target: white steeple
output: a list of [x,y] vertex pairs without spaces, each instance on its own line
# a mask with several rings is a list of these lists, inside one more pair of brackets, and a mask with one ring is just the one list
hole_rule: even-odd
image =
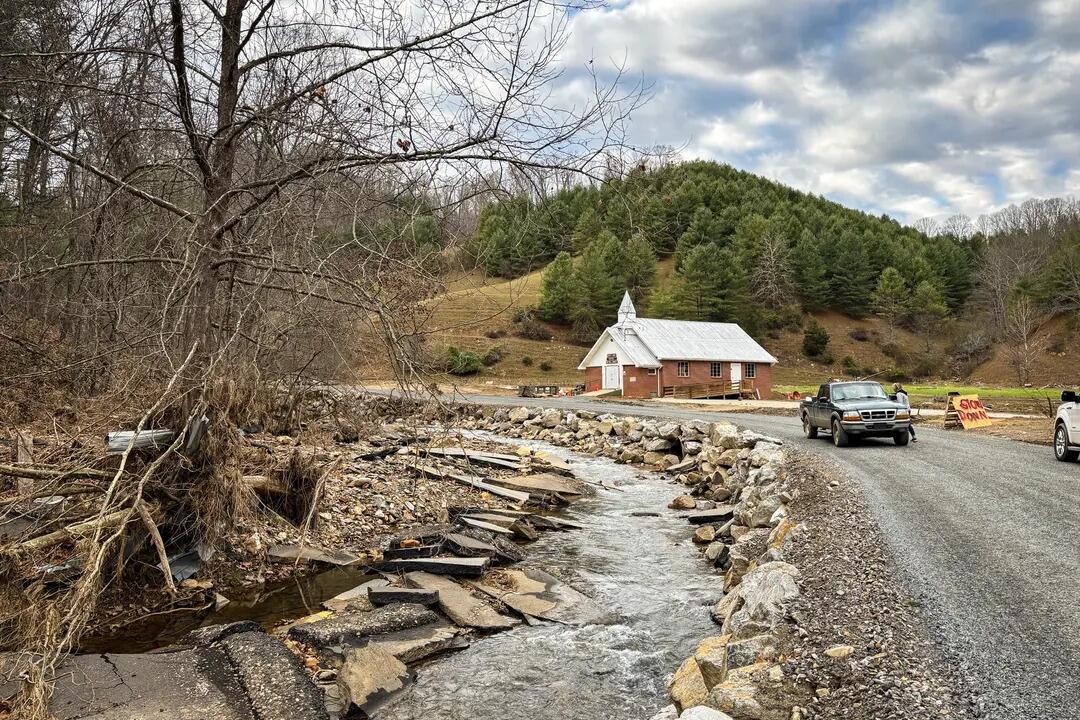
[[636,319],[636,310],[628,292],[625,292],[622,301],[618,310],[618,325],[624,325]]

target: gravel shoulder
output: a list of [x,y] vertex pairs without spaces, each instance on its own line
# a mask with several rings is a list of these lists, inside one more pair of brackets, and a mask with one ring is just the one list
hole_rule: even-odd
[[[801,594],[790,610],[798,621],[799,633],[787,668],[797,682],[809,685],[816,692],[808,717],[853,720],[957,718],[974,718],[969,697],[952,664],[942,656],[929,636],[917,602],[905,591],[886,543],[865,501],[861,488],[834,462],[803,451],[791,451],[786,471],[797,478],[799,497],[792,510],[792,520],[806,526],[786,552],[787,560],[801,569]],[[851,656],[837,659],[826,655],[828,648],[850,645]]]

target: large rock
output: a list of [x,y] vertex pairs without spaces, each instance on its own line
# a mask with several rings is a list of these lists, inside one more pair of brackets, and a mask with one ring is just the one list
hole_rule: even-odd
[[709,691],[704,682],[702,675],[694,658],[688,657],[675,673],[668,687],[669,696],[676,707],[680,712],[687,708],[702,704],[708,696]]
[[727,669],[727,647],[730,640],[729,634],[707,638],[700,643],[695,652],[694,657],[706,687],[710,689],[724,681]]
[[673,705],[668,705],[660,711],[650,718],[650,720],[678,720],[679,716],[679,710]]
[[710,525],[702,525],[694,531],[692,539],[694,543],[701,544],[707,544],[713,542],[716,536],[716,531],[714,526]]
[[669,422],[665,422],[658,425],[656,429],[657,434],[661,437],[670,440],[677,440],[680,436],[680,427],[677,423]]
[[681,444],[682,448],[683,454],[687,456],[697,456],[702,450],[703,446],[701,442],[689,440],[683,440]]
[[767,663],[760,664],[738,669],[729,670],[725,681],[711,689],[704,704],[727,714],[735,720],[764,720],[765,712],[759,697],[759,689],[752,676],[758,670],[767,670]]
[[709,437],[713,445],[725,449],[729,449],[737,447],[739,432],[738,427],[731,423],[725,422],[717,422],[712,424],[709,433]]
[[768,634],[761,634],[741,640],[730,642],[726,645],[726,654],[727,668],[739,668],[744,667],[765,661],[773,661],[777,655],[777,650],[774,645],[772,636]]
[[774,625],[784,619],[785,605],[799,596],[800,590],[797,581],[799,574],[798,569],[788,563],[780,562],[769,562],[755,568],[744,575],[739,586],[739,592],[743,600],[743,606],[739,613],[746,613],[747,617],[752,620]]
[[678,720],[733,720],[733,718],[725,713],[705,706],[697,706],[688,709],[678,716]]
[[647,465],[659,466],[666,462],[664,454],[659,452],[645,452],[642,458],[642,462]]
[[750,453],[750,463],[752,467],[760,467],[770,464],[779,465],[782,461],[782,450],[780,446],[776,444],[768,442],[757,442],[754,446]]
[[560,424],[563,418],[563,415],[561,411],[553,408],[543,411],[539,418],[539,424],[546,428],[554,428]]
[[730,564],[725,581],[726,587],[730,588],[739,584],[751,566],[767,549],[769,530],[764,528],[750,530],[742,534],[731,547],[729,553]]
[[644,443],[644,449],[648,452],[659,452],[669,450],[673,447],[673,443],[668,439],[660,437],[647,439]]
[[508,417],[511,422],[520,424],[530,419],[533,415],[529,408],[525,407],[516,407],[509,412]]
[[669,506],[670,508],[678,510],[691,510],[696,508],[696,499],[688,495],[680,495],[673,500]]
[[772,520],[773,516],[782,506],[780,499],[776,494],[758,500],[754,505],[744,510],[738,514],[739,523],[752,528],[771,528],[774,524]]

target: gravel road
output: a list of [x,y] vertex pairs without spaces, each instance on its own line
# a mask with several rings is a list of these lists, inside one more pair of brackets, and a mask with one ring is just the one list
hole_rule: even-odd
[[583,398],[528,399],[470,395],[466,400],[482,404],[527,404],[680,419],[725,419],[834,459],[862,488],[891,549],[908,591],[923,603],[932,636],[965,677],[986,718],[997,720],[1048,720],[1080,716],[1080,516],[1077,512],[1080,466],[1055,462],[1051,449],[1008,440],[919,427],[919,443],[901,449],[888,441],[870,440],[849,448],[836,448],[826,439],[805,440],[796,417],[711,413],[669,406],[613,403]]

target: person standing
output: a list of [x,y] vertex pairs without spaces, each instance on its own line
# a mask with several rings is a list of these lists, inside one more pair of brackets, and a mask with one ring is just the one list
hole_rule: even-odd
[[[897,402],[907,408],[909,412],[909,417],[911,417],[911,408],[909,396],[907,392],[900,383],[894,383],[893,389]],[[912,418],[908,428],[912,441],[917,442],[916,432],[914,427],[913,418]]]

